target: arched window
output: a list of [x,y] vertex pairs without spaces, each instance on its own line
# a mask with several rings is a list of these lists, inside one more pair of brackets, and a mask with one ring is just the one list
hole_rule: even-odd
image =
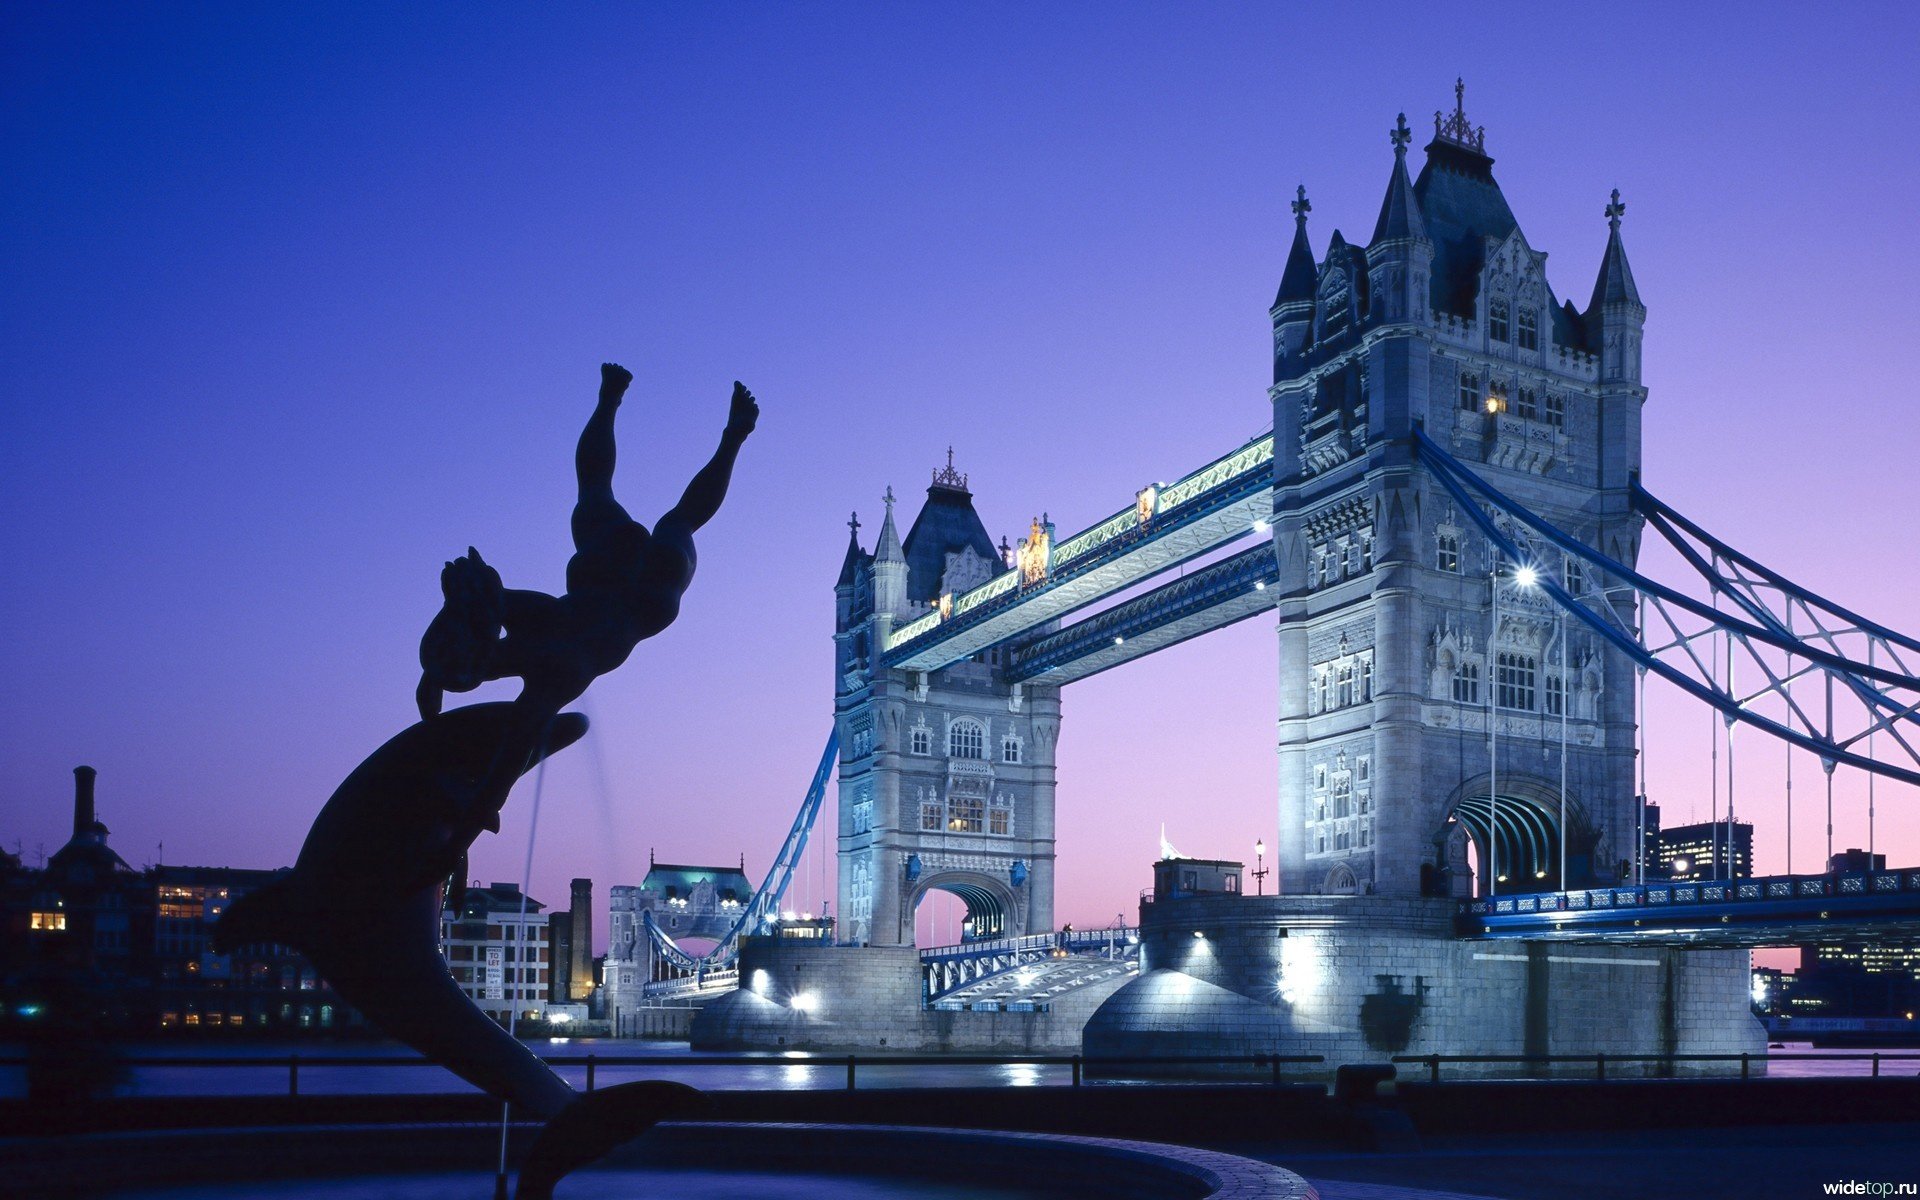
[[925,756],[931,754],[931,730],[923,724],[912,728],[910,732],[910,749],[912,754]]
[[1475,704],[1480,703],[1479,688],[1479,671],[1478,664],[1470,661],[1462,661],[1456,668],[1452,681],[1452,697],[1455,702]]
[[1477,412],[1481,410],[1482,402],[1478,377],[1470,372],[1462,372],[1459,377],[1459,403],[1462,411]]
[[1538,346],[1538,312],[1530,307],[1522,307],[1518,314],[1518,348],[1524,350],[1536,350]]
[[1488,312],[1489,336],[1496,341],[1505,342],[1509,340],[1509,305],[1505,300],[1490,302]]
[[1011,764],[1019,764],[1022,760],[1022,748],[1018,738],[1010,734],[1003,739],[1002,748],[1002,761]]
[[984,759],[985,736],[983,727],[977,722],[963,719],[954,721],[948,730],[947,756],[954,758],[978,760]]

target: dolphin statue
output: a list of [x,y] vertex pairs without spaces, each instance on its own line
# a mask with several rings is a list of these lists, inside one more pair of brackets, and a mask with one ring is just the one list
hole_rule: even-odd
[[[704,1102],[697,1090],[674,1082],[646,1081],[580,1094],[461,992],[440,952],[440,927],[447,880],[464,884],[467,849],[482,829],[498,829],[498,809],[506,794],[479,786],[514,740],[525,722],[512,703],[482,703],[450,711],[412,725],[376,750],[343,781],[315,820],[294,866],[275,881],[236,900],[211,930],[216,949],[223,954],[243,945],[270,942],[292,947],[307,957],[338,994],[377,1027],[490,1094],[547,1123],[523,1163],[516,1195],[522,1200],[546,1200],[561,1177],[665,1119]],[[519,774],[584,736],[586,717],[568,711],[551,718],[538,745],[525,747]]]

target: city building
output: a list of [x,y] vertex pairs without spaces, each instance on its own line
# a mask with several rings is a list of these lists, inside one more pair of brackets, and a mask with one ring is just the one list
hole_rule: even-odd
[[1648,872],[1649,881],[1672,880],[1691,881],[1751,877],[1753,872],[1752,844],[1753,826],[1737,821],[1730,826],[1722,821],[1664,828],[1658,831]]
[[598,976],[592,951],[592,883],[590,879],[575,878],[570,885],[571,908],[549,914],[549,943],[552,959],[548,998],[551,1004],[593,1004]]
[[457,908],[448,908],[442,915],[442,952],[457,984],[488,1016],[506,1027],[516,1017],[535,1022],[543,1020],[550,996],[548,923],[543,904],[524,894],[516,883],[493,882],[485,888],[469,885]]

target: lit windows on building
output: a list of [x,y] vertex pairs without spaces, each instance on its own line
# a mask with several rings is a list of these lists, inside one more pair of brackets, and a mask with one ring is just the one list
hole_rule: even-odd
[[961,718],[953,722],[948,731],[947,753],[949,757],[961,759],[984,760],[985,731],[978,722]]
[[1457,664],[1452,679],[1452,698],[1456,703],[1473,704],[1480,704],[1480,673],[1478,663],[1464,660]]
[[1498,708],[1520,711],[1534,711],[1536,703],[1537,660],[1531,655],[1503,650],[1496,655],[1495,703]]
[[32,911],[30,918],[30,929],[35,931],[52,932],[66,930],[66,914],[61,911]]
[[1510,409],[1509,389],[1507,384],[1501,381],[1490,381],[1484,408],[1488,414],[1507,413]]
[[1539,341],[1538,311],[1532,308],[1523,306],[1517,316],[1517,326],[1518,334],[1516,344],[1519,349],[1531,351],[1538,349]]
[[979,833],[985,830],[985,797],[969,790],[957,790],[949,796],[947,831],[958,833]]

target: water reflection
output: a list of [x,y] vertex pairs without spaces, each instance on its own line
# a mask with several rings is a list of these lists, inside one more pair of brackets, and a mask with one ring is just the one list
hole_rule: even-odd
[[1008,1064],[998,1068],[1000,1084],[1008,1086],[1025,1087],[1037,1086],[1042,1082],[1041,1068],[1034,1064]]

